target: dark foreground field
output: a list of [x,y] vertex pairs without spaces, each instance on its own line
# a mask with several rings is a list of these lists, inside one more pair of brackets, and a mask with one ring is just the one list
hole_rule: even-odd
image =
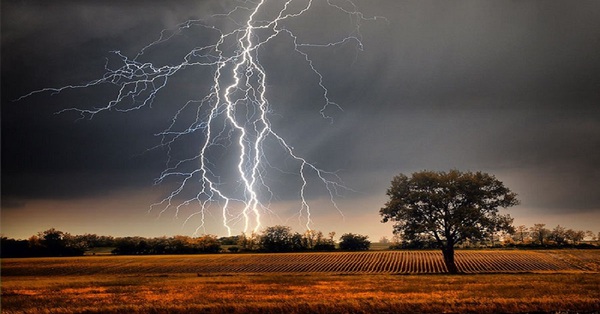
[[245,254],[179,256],[140,256],[16,259],[2,259],[2,313],[308,313],[491,312],[600,312],[600,251],[462,251],[458,258],[470,274],[448,275],[439,266],[435,252],[374,252],[352,253]]

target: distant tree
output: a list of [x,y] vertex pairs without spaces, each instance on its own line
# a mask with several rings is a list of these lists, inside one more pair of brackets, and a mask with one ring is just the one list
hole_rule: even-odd
[[561,246],[565,244],[567,239],[566,238],[566,228],[562,227],[558,225],[549,233],[548,238],[549,240],[554,241],[555,244]]
[[304,250],[327,251],[331,251],[335,249],[335,244],[333,240],[326,238],[321,231],[313,230],[308,230],[301,236],[301,243],[300,248],[295,250]]
[[340,249],[353,251],[368,250],[370,247],[370,241],[368,240],[368,236],[361,235],[357,234],[347,233],[341,236],[339,245]]
[[316,244],[313,248],[313,250],[318,251],[331,251],[335,250],[335,242],[330,240],[331,239],[323,239],[323,241]]
[[294,250],[293,234],[290,227],[286,226],[276,225],[278,226],[267,227],[261,235],[260,240],[260,245],[263,250],[270,252],[288,252]]
[[319,231],[313,230],[308,230],[303,234],[302,239],[302,247],[306,249],[314,249],[315,246],[320,242],[322,242],[323,238],[323,233]]
[[566,242],[572,244],[578,244],[585,238],[586,234],[586,232],[579,230],[567,229],[564,234]]
[[220,243],[223,245],[237,245],[239,240],[240,236],[230,236],[226,237],[223,237],[219,238]]
[[526,238],[530,237],[529,236],[528,229],[525,225],[520,225],[516,227],[515,226],[515,231],[513,235],[513,240],[514,240],[523,244],[525,243]]
[[169,254],[185,254],[196,253],[197,250],[194,246],[195,242],[192,238],[188,236],[177,235],[168,239],[167,244],[165,248],[165,252]]
[[51,256],[74,256],[83,255],[87,247],[83,244],[74,242],[74,237],[67,233],[52,228],[45,231],[38,233],[38,238],[43,250],[42,255]]
[[11,257],[28,257],[35,256],[35,252],[31,248],[28,240],[18,240],[10,238],[5,237],[1,237],[0,244],[0,257],[4,258]]
[[141,239],[143,238],[137,237],[120,237],[115,239],[115,247],[112,251],[113,254],[131,255],[142,254],[149,254],[145,251],[146,247],[146,242]]
[[87,248],[108,247],[114,247],[114,238],[111,236],[99,236],[95,234],[89,234],[87,233],[82,235],[75,235],[73,241],[84,244]]
[[593,231],[589,230],[585,231],[585,238],[588,238],[590,242],[591,241],[597,241],[597,238]]
[[446,172],[423,171],[414,173],[410,178],[403,174],[394,177],[387,192],[390,199],[380,211],[384,223],[390,221],[395,222],[394,232],[401,234],[403,239],[409,241],[420,238],[427,234],[433,237],[442,251],[447,269],[451,273],[458,273],[454,258],[454,246],[468,239],[477,240],[489,239],[494,232],[504,230],[512,232],[512,219],[507,215],[500,215],[497,208],[518,205],[516,194],[512,192],[493,176],[482,172],[461,172],[457,170]]
[[306,248],[303,236],[299,233],[296,232],[292,234],[291,241],[291,251],[304,251],[308,249]]
[[53,256],[57,256],[61,255],[62,251],[65,246],[65,242],[63,238],[64,233],[61,231],[54,229],[56,228],[52,228],[45,231],[37,233],[42,245],[46,248],[48,255]]
[[438,248],[437,242],[434,237],[429,234],[421,234],[421,235],[414,237],[409,240],[404,239],[399,235],[397,236],[395,242],[389,247],[392,249],[431,249]]
[[543,246],[545,244],[544,241],[548,236],[550,232],[551,231],[545,228],[545,224],[540,223],[538,224],[534,224],[534,226],[530,228],[531,235],[533,239]]
[[154,254],[152,255],[161,254],[168,254],[170,253],[169,249],[170,239],[165,236],[160,237],[150,238],[144,238],[140,243],[141,246],[143,241],[143,246],[140,247],[141,254]]
[[30,256],[40,256],[44,255],[44,248],[39,237],[40,236],[34,235],[27,239],[30,250],[32,250],[32,255]]
[[379,243],[384,244],[389,244],[390,242],[390,241],[386,236],[382,236],[379,240]]
[[[336,234],[336,232],[334,231],[332,231],[328,233],[329,239],[332,242],[334,242],[334,238]],[[599,234],[600,236],[600,233]]]
[[506,232],[502,234],[500,239],[502,246],[514,246],[516,243],[514,239],[512,234]]
[[249,236],[244,233],[239,236],[239,239],[237,244],[243,252],[244,251],[252,251],[257,250],[260,246],[261,237],[257,234],[253,231]]
[[82,255],[85,251],[89,249],[89,247],[88,242],[84,240],[77,236],[72,235],[69,233],[64,233],[63,235],[63,239],[66,250],[70,252],[74,255]]
[[204,235],[200,237],[193,240],[194,244],[195,247],[198,248],[199,252],[206,253],[217,253],[221,251],[221,244],[216,236],[212,235]]

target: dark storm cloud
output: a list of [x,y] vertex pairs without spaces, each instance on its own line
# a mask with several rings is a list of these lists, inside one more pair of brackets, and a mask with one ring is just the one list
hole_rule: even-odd
[[186,8],[156,2],[140,4],[135,2],[117,3],[113,2],[31,1],[27,2],[5,1],[2,5],[2,148],[4,154],[2,159],[3,207],[12,207],[30,198],[72,198],[100,194],[126,187],[138,187],[151,184],[163,163],[164,154],[145,151],[158,143],[153,134],[163,129],[168,122],[163,116],[140,113],[135,117],[121,114],[99,115],[94,119],[76,122],[78,115],[69,113],[55,115],[61,109],[78,106],[98,106],[109,100],[115,92],[104,87],[67,93],[62,97],[54,97],[48,94],[39,94],[18,102],[12,100],[36,89],[82,83],[102,76],[107,58],[113,58],[109,51],[118,50],[131,54],[157,38],[163,28],[172,27],[182,21],[216,8],[216,3],[191,4]]
[[[315,49],[315,64],[322,72],[331,97],[343,107],[343,111],[331,110],[334,123],[318,118],[322,102],[313,76],[301,59],[286,55],[290,41],[275,41],[263,54],[270,81],[274,124],[299,152],[325,169],[337,170],[349,186],[361,192],[352,197],[384,193],[393,174],[423,169],[446,170],[453,168],[517,174],[519,193],[528,206],[557,210],[599,210],[600,201],[596,188],[600,182],[600,57],[600,4],[595,1],[501,1],[391,1],[357,1],[365,15],[384,15],[388,20],[361,21],[364,51],[358,52],[355,43],[329,49]],[[53,115],[59,109],[81,105],[96,106],[112,97],[103,89],[70,91],[60,96],[37,95],[16,103],[10,100],[38,88],[84,82],[101,76],[110,50],[120,50],[129,56],[157,38],[161,30],[188,19],[224,11],[222,1],[164,2],[7,2],[2,3],[2,183],[3,207],[32,198],[65,198],[101,194],[107,191],[148,186],[164,167],[164,150],[144,152],[158,143],[155,134],[167,127],[172,111],[204,84],[195,71],[175,79],[173,86],[158,97],[152,110],[144,110],[131,114],[107,113],[75,123],[75,114]],[[348,22],[341,18],[325,19],[326,11],[320,11],[321,16],[297,21],[304,34],[320,41],[337,34],[326,31]],[[152,56],[166,60],[176,59],[180,42]],[[298,192],[281,183],[280,199],[292,198]],[[184,156],[198,148],[197,143],[182,146]]]
[[600,51],[600,6],[594,2],[581,2],[576,5],[566,1],[540,2],[397,2],[388,2],[383,11],[395,13],[387,29],[378,25],[365,38],[365,47],[377,46],[377,53],[358,60],[359,72],[369,74],[357,79],[365,88],[349,92],[363,106],[349,124],[348,132],[355,136],[347,139],[347,144],[357,143],[356,152],[345,154],[355,160],[348,168],[362,169],[365,174],[386,168],[404,172],[425,169],[445,170],[453,167],[502,173],[512,170],[521,171],[520,181],[526,182],[519,191],[527,206],[560,210],[597,210],[600,204],[597,190],[600,141],[600,59],[595,52]]

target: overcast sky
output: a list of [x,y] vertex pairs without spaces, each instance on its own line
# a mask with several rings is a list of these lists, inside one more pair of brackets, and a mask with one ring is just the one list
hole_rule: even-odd
[[[391,235],[392,224],[381,224],[378,212],[386,200],[385,192],[393,175],[423,170],[483,171],[494,175],[519,195],[522,204],[505,211],[515,218],[515,225],[543,223],[599,232],[600,224],[600,1],[433,1],[367,0],[354,2],[365,17],[386,17],[359,21],[362,46],[355,41],[327,48],[306,48],[328,91],[328,96],[342,108],[326,110],[332,121],[320,116],[323,100],[317,77],[294,50],[288,37],[278,37],[259,51],[260,61],[266,71],[272,126],[294,147],[294,151],[324,170],[336,171],[349,189],[336,198],[341,214],[330,204],[326,191],[315,182],[308,192],[315,230],[368,234],[374,240]],[[245,1],[6,1],[2,2],[1,54],[2,96],[2,235],[23,238],[52,227],[75,234],[86,233],[153,236],[193,233],[200,221],[191,219],[186,225],[169,210],[160,216],[149,206],[169,194],[177,182],[153,185],[169,160],[166,149],[148,150],[161,142],[156,135],[170,125],[173,114],[189,100],[203,98],[210,83],[211,67],[197,67],[172,76],[167,87],[158,93],[152,107],[125,113],[110,110],[80,121],[77,112],[55,113],[66,108],[92,108],[102,106],[115,97],[117,90],[109,86],[71,90],[58,94],[40,93],[15,102],[18,97],[40,88],[82,84],[103,77],[106,64],[113,69],[120,66],[112,50],[132,58],[165,30],[191,19],[203,19],[225,30],[244,14],[227,19],[209,18],[212,14],[225,13]],[[286,25],[306,43],[336,42],[357,30],[353,18],[318,1],[313,9]],[[192,48],[215,43],[215,32],[194,26],[167,43],[156,46],[139,59],[159,66],[177,64]],[[299,207],[297,179],[272,170],[275,194],[271,206],[274,215],[265,215],[263,225],[286,224],[301,232],[303,224],[294,214]],[[184,157],[199,150],[204,137],[196,133],[173,147],[172,155]],[[225,235],[219,210],[213,209],[202,232]]]

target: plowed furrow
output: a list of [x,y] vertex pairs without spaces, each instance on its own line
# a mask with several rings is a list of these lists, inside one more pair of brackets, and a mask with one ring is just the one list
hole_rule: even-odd
[[[441,252],[437,251],[377,251],[373,252],[335,252],[313,253],[191,255],[151,256],[120,256],[98,257],[2,259],[2,276],[71,275],[110,274],[142,274],[187,273],[210,274],[223,273],[301,273],[312,272],[335,273],[395,273],[399,274],[442,273],[447,272]],[[456,251],[455,260],[459,271],[466,273],[488,273],[493,272],[508,273],[521,272],[592,271],[597,268],[585,265],[600,265],[600,252],[530,251],[521,251],[495,250],[493,251]],[[579,254],[587,254],[580,261]]]

